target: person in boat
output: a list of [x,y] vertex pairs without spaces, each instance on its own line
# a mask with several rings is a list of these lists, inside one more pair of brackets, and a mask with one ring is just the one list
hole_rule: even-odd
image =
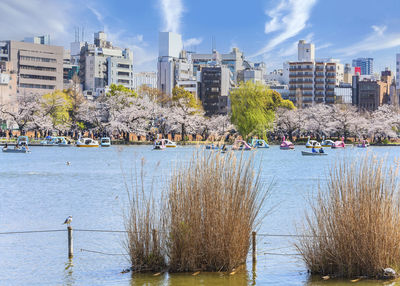
[[321,154],[325,153],[323,148],[321,147],[319,151],[319,153],[323,153]]
[[225,144],[223,144],[222,149],[221,147],[222,151],[226,151],[226,149],[227,149]]
[[8,143],[4,143],[6,144],[4,145],[3,149],[7,150],[8,148]]
[[312,153],[318,153],[313,145],[312,149]]

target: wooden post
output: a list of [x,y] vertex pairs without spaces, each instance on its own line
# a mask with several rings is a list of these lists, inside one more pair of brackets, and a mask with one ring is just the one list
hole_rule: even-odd
[[252,233],[252,259],[253,263],[256,263],[256,233],[254,230]]
[[156,253],[157,251],[157,234],[155,229],[154,228],[152,232],[153,240],[153,253]]
[[70,226],[67,227],[68,233],[68,257],[70,260],[73,256],[73,242],[72,227]]

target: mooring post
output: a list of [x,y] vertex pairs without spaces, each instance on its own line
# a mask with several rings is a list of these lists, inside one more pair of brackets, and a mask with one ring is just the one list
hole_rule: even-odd
[[253,263],[256,263],[256,233],[254,230],[252,233],[252,259]]
[[70,226],[67,227],[68,233],[68,257],[70,260],[73,256],[73,242],[72,227]]
[[155,229],[154,228],[152,232],[153,242],[153,252],[156,253],[157,251],[157,233]]

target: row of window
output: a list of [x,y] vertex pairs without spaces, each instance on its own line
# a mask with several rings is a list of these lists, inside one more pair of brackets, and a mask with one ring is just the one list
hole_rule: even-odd
[[55,81],[56,79],[56,77],[54,76],[48,76],[36,75],[26,74],[22,74],[21,73],[20,78],[31,79],[35,79],[46,80]]
[[20,84],[20,87],[23,88],[30,88],[47,89],[53,89],[56,87],[53,85],[47,85],[31,84]]
[[56,68],[50,67],[44,67],[34,66],[24,65],[20,65],[20,69],[34,70],[45,71],[49,71],[56,72]]
[[34,61],[39,62],[50,62],[54,63],[57,62],[56,59],[52,58],[33,57],[31,56],[20,56],[20,60]]

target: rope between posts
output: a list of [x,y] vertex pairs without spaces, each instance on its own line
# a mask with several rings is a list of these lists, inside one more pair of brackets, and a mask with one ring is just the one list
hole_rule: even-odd
[[93,253],[106,255],[113,256],[126,256],[126,254],[119,254],[107,253],[99,251],[90,250],[84,249],[80,249],[81,252],[88,252]]
[[[15,234],[19,234],[38,233],[42,233],[61,232],[65,232],[68,230],[66,229],[58,229],[56,230],[36,230],[20,231],[0,232],[0,235]],[[110,233],[127,233],[131,231],[121,230],[111,230],[91,229],[73,229],[73,231],[78,232],[89,232]],[[257,233],[256,236],[269,237],[322,237],[320,236],[305,235],[285,234],[267,234]],[[160,233],[164,233],[165,232],[159,231],[156,232]],[[133,233],[141,233],[139,232],[130,232]]]
[[63,230],[38,230],[22,231],[18,231],[4,232],[0,232],[0,235],[13,234],[18,234],[35,233],[42,233],[59,232],[64,232],[68,231],[65,229],[61,229]]

